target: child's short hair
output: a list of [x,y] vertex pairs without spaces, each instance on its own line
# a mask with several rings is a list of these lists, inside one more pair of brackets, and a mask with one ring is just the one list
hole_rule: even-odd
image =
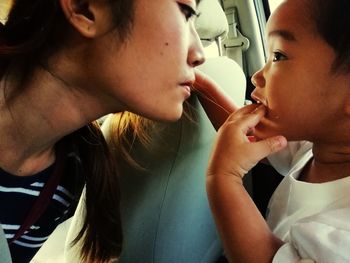
[[350,8],[350,0],[309,0],[309,5],[311,17],[315,22],[317,30],[321,36],[334,50],[336,54],[336,58],[332,66],[333,71],[337,72],[348,73],[350,72]]

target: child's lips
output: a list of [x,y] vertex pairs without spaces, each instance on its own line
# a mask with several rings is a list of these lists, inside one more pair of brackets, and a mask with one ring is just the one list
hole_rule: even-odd
[[280,118],[279,115],[278,115],[271,110],[268,105],[268,101],[267,100],[261,101],[260,100],[256,102],[258,103],[256,104],[261,104],[265,106],[265,112],[266,112],[264,117],[262,118],[272,120],[276,120]]
[[257,103],[260,104],[264,105],[267,109],[268,108],[268,104],[266,100],[257,100]]
[[256,103],[259,105],[263,105],[265,108],[265,113],[266,111],[265,116],[265,118],[268,114],[269,108],[268,109],[267,102],[265,101],[256,100]]

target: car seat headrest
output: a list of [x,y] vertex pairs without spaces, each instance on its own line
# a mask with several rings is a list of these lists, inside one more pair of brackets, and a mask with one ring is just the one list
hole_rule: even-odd
[[246,78],[244,73],[241,67],[233,60],[225,56],[221,56],[219,57],[209,58],[201,65],[197,68],[209,76],[233,99],[237,106],[241,107],[245,104],[246,82]]
[[195,24],[197,31],[204,46],[207,46],[214,41],[219,37],[226,37],[229,28],[227,19],[225,13],[222,8],[218,0],[202,0],[198,6],[198,11],[201,15],[196,19]]

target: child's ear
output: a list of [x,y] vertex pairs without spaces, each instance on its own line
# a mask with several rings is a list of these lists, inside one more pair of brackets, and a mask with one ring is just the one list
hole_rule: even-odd
[[98,29],[98,19],[95,19],[99,16],[98,11],[99,13],[98,6],[93,4],[93,1],[89,0],[60,0],[61,7],[66,17],[69,22],[79,33],[85,37],[89,38],[93,38],[99,34]]

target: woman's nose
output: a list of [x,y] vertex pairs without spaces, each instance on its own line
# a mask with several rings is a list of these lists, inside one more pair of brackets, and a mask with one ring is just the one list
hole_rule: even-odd
[[196,67],[204,63],[205,61],[205,57],[204,53],[197,52],[196,57],[197,58],[193,60],[191,64],[194,67]]
[[191,45],[190,48],[188,58],[188,64],[193,67],[199,66],[205,62],[205,56],[203,47],[199,36],[196,30],[193,27],[192,32],[193,40]]

